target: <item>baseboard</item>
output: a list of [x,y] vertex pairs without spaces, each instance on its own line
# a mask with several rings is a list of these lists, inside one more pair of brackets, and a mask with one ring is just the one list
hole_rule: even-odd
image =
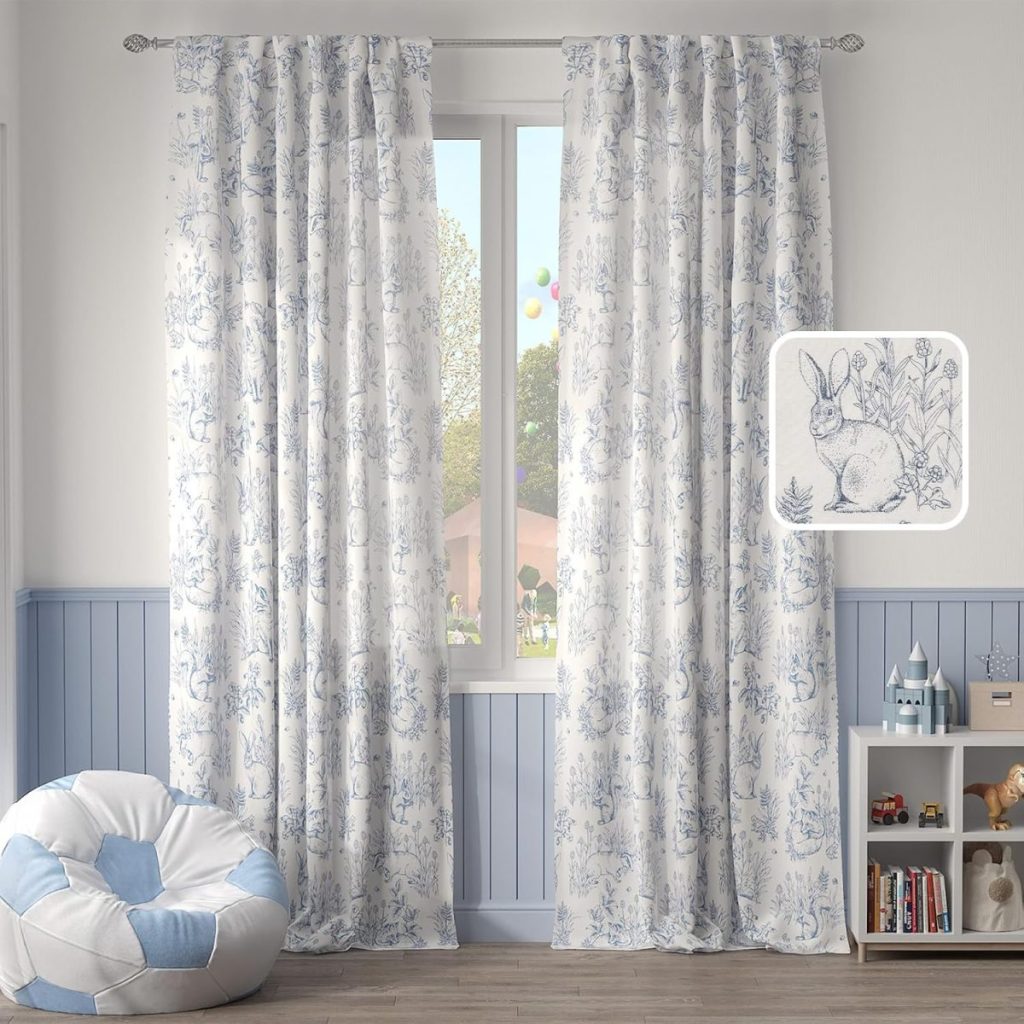
[[554,921],[554,906],[550,903],[502,902],[487,902],[479,904],[456,904],[455,913],[456,927],[460,943],[490,942],[551,943]]

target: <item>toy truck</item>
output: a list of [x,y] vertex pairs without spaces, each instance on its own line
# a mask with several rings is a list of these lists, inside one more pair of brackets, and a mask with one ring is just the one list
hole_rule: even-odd
[[919,819],[918,824],[920,828],[931,827],[944,828],[944,816],[939,802],[924,802],[922,806],[922,810],[919,814]]
[[895,823],[906,824],[911,818],[902,795],[887,792],[883,792],[881,798],[872,801],[871,808],[871,823],[888,826]]

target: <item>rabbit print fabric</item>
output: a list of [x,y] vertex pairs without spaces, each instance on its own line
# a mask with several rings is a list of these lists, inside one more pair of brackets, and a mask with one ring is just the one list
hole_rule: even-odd
[[353,36],[206,38],[177,40],[174,64],[178,103],[171,141],[167,284],[171,496],[171,776],[177,786],[232,811],[253,838],[274,852],[287,883],[292,911],[286,947],[298,951],[455,945],[451,777],[441,500],[439,309],[429,41]]
[[802,953],[847,951],[840,846],[831,548],[827,535],[785,532],[771,517],[768,503],[768,355],[777,338],[796,327],[827,329],[832,317],[829,192],[817,40],[794,38],[620,36],[565,41],[566,94],[561,195],[559,600],[555,783],[556,947],[696,951],[761,946]]
[[776,512],[784,522],[801,527],[855,529],[861,526],[938,527],[952,525],[961,516],[965,501],[965,458],[963,403],[966,369],[962,344],[952,336],[872,336],[805,334],[783,340],[773,354],[771,371],[775,416],[772,426],[773,496]]

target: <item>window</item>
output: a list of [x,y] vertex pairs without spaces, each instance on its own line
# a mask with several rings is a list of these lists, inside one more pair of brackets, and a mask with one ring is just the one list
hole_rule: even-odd
[[557,640],[556,607],[558,315],[558,218],[562,128],[539,119],[455,116],[434,119],[441,276],[445,542],[448,572],[447,616],[454,685],[475,681],[541,689],[553,676]]

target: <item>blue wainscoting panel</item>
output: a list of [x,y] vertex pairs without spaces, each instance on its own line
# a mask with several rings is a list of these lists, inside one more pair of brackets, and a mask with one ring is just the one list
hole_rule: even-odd
[[92,704],[91,717],[93,767],[99,769],[116,769],[119,764],[119,737],[118,632],[118,606],[116,600],[90,602],[91,616],[90,659]]
[[491,830],[491,760],[490,751],[491,729],[491,694],[468,694],[453,698],[453,704],[461,702],[463,707],[463,794],[464,804],[462,816],[464,830],[461,840],[464,869],[463,903],[475,906],[491,899]]
[[[990,651],[992,644],[993,610],[993,602],[966,601],[965,606],[965,680],[984,678],[984,667],[977,659],[978,654]],[[966,706],[961,702],[962,709]]]
[[20,795],[38,786],[38,716],[37,607],[28,591],[20,591],[16,598],[16,688],[18,729],[17,774],[17,791]]
[[544,863],[545,867],[544,888],[544,899],[553,904],[554,896],[554,760],[555,738],[555,694],[544,694],[544,701],[544,828]]
[[[938,600],[939,618],[938,660],[949,683],[961,698],[966,692],[965,686],[966,620],[966,602],[953,600]],[[965,706],[961,701],[961,716]],[[975,662],[973,667],[980,668],[980,664]]]
[[169,607],[168,603],[146,602],[143,609],[144,621],[145,743],[145,771],[160,778],[167,778],[169,773],[169,725],[167,712],[169,699]]
[[462,902],[465,892],[464,879],[464,861],[463,838],[465,834],[464,813],[464,704],[462,696],[452,696],[451,701],[451,725],[453,801],[454,883],[454,897],[457,902]]
[[35,590],[18,594],[17,613],[19,728],[19,793],[65,774],[89,768],[147,771],[167,780],[169,750],[167,720],[169,663],[168,595],[166,589],[90,590]]
[[[884,631],[885,641],[884,668],[886,679],[894,664],[903,664],[913,646],[913,637],[911,617],[913,604],[909,601],[887,601],[884,605]],[[928,652],[931,658],[934,654]]]
[[[146,769],[145,748],[146,744],[145,651],[144,607],[141,601],[118,601],[117,657],[118,703],[119,769],[143,773]],[[166,715],[167,707],[161,710]]]
[[887,676],[885,636],[886,602],[879,600],[858,602],[857,630],[857,656],[852,665],[855,675],[850,679],[844,680],[840,687],[853,685],[857,693],[857,718],[855,722],[840,723],[842,730],[845,725],[870,722],[876,714],[880,721],[880,708]]
[[546,796],[544,782],[544,703],[545,695],[541,694],[517,695],[516,801],[517,813],[517,874],[516,899],[542,902],[545,894],[545,829],[548,821],[545,814]]
[[918,600],[911,603],[911,634],[915,640],[920,642],[923,648],[933,659],[940,657],[939,634],[939,603],[935,601],[924,601]]
[[[90,767],[148,771],[166,780],[168,768],[169,605],[166,589],[22,591],[16,599],[19,746],[18,782],[21,793],[69,771]],[[553,870],[554,694],[473,694],[452,696],[456,919],[461,940],[549,941],[553,922]],[[975,656],[998,642],[1008,652],[1024,654],[1024,590],[847,590],[836,594],[836,653],[840,722],[841,782],[846,790],[845,738],[848,725],[878,723],[885,679],[893,661],[904,661],[914,640],[920,640],[933,665],[939,663],[963,702],[965,682],[982,677],[983,669]]]
[[37,611],[38,732],[38,760],[40,781],[48,781],[65,775],[66,752],[65,707],[64,602],[41,602]]
[[86,602],[65,603],[63,616],[64,632],[64,724],[65,746],[64,770],[68,775],[92,767],[93,762],[92,731],[92,694],[91,657],[83,657],[83,652],[91,651],[91,605]]
[[491,728],[490,803],[491,816],[490,825],[490,899],[506,902],[517,900],[517,867],[518,863],[517,830],[517,703],[530,695],[495,694],[490,696],[491,705],[490,724]]
[[[992,638],[993,644],[998,643],[1004,651],[1015,658],[1018,654],[1019,633],[1018,629],[1019,617],[1019,607],[1016,602],[1002,601],[995,601],[992,606]],[[1009,674],[997,675],[996,678],[1018,680],[1020,676],[1018,666],[1015,661]]]
[[542,694],[472,694],[452,695],[452,731],[455,837],[455,872],[456,922],[461,941],[550,941],[553,925],[552,893],[548,865],[551,853],[551,814],[547,751],[554,751],[554,717],[544,712],[553,697]]

